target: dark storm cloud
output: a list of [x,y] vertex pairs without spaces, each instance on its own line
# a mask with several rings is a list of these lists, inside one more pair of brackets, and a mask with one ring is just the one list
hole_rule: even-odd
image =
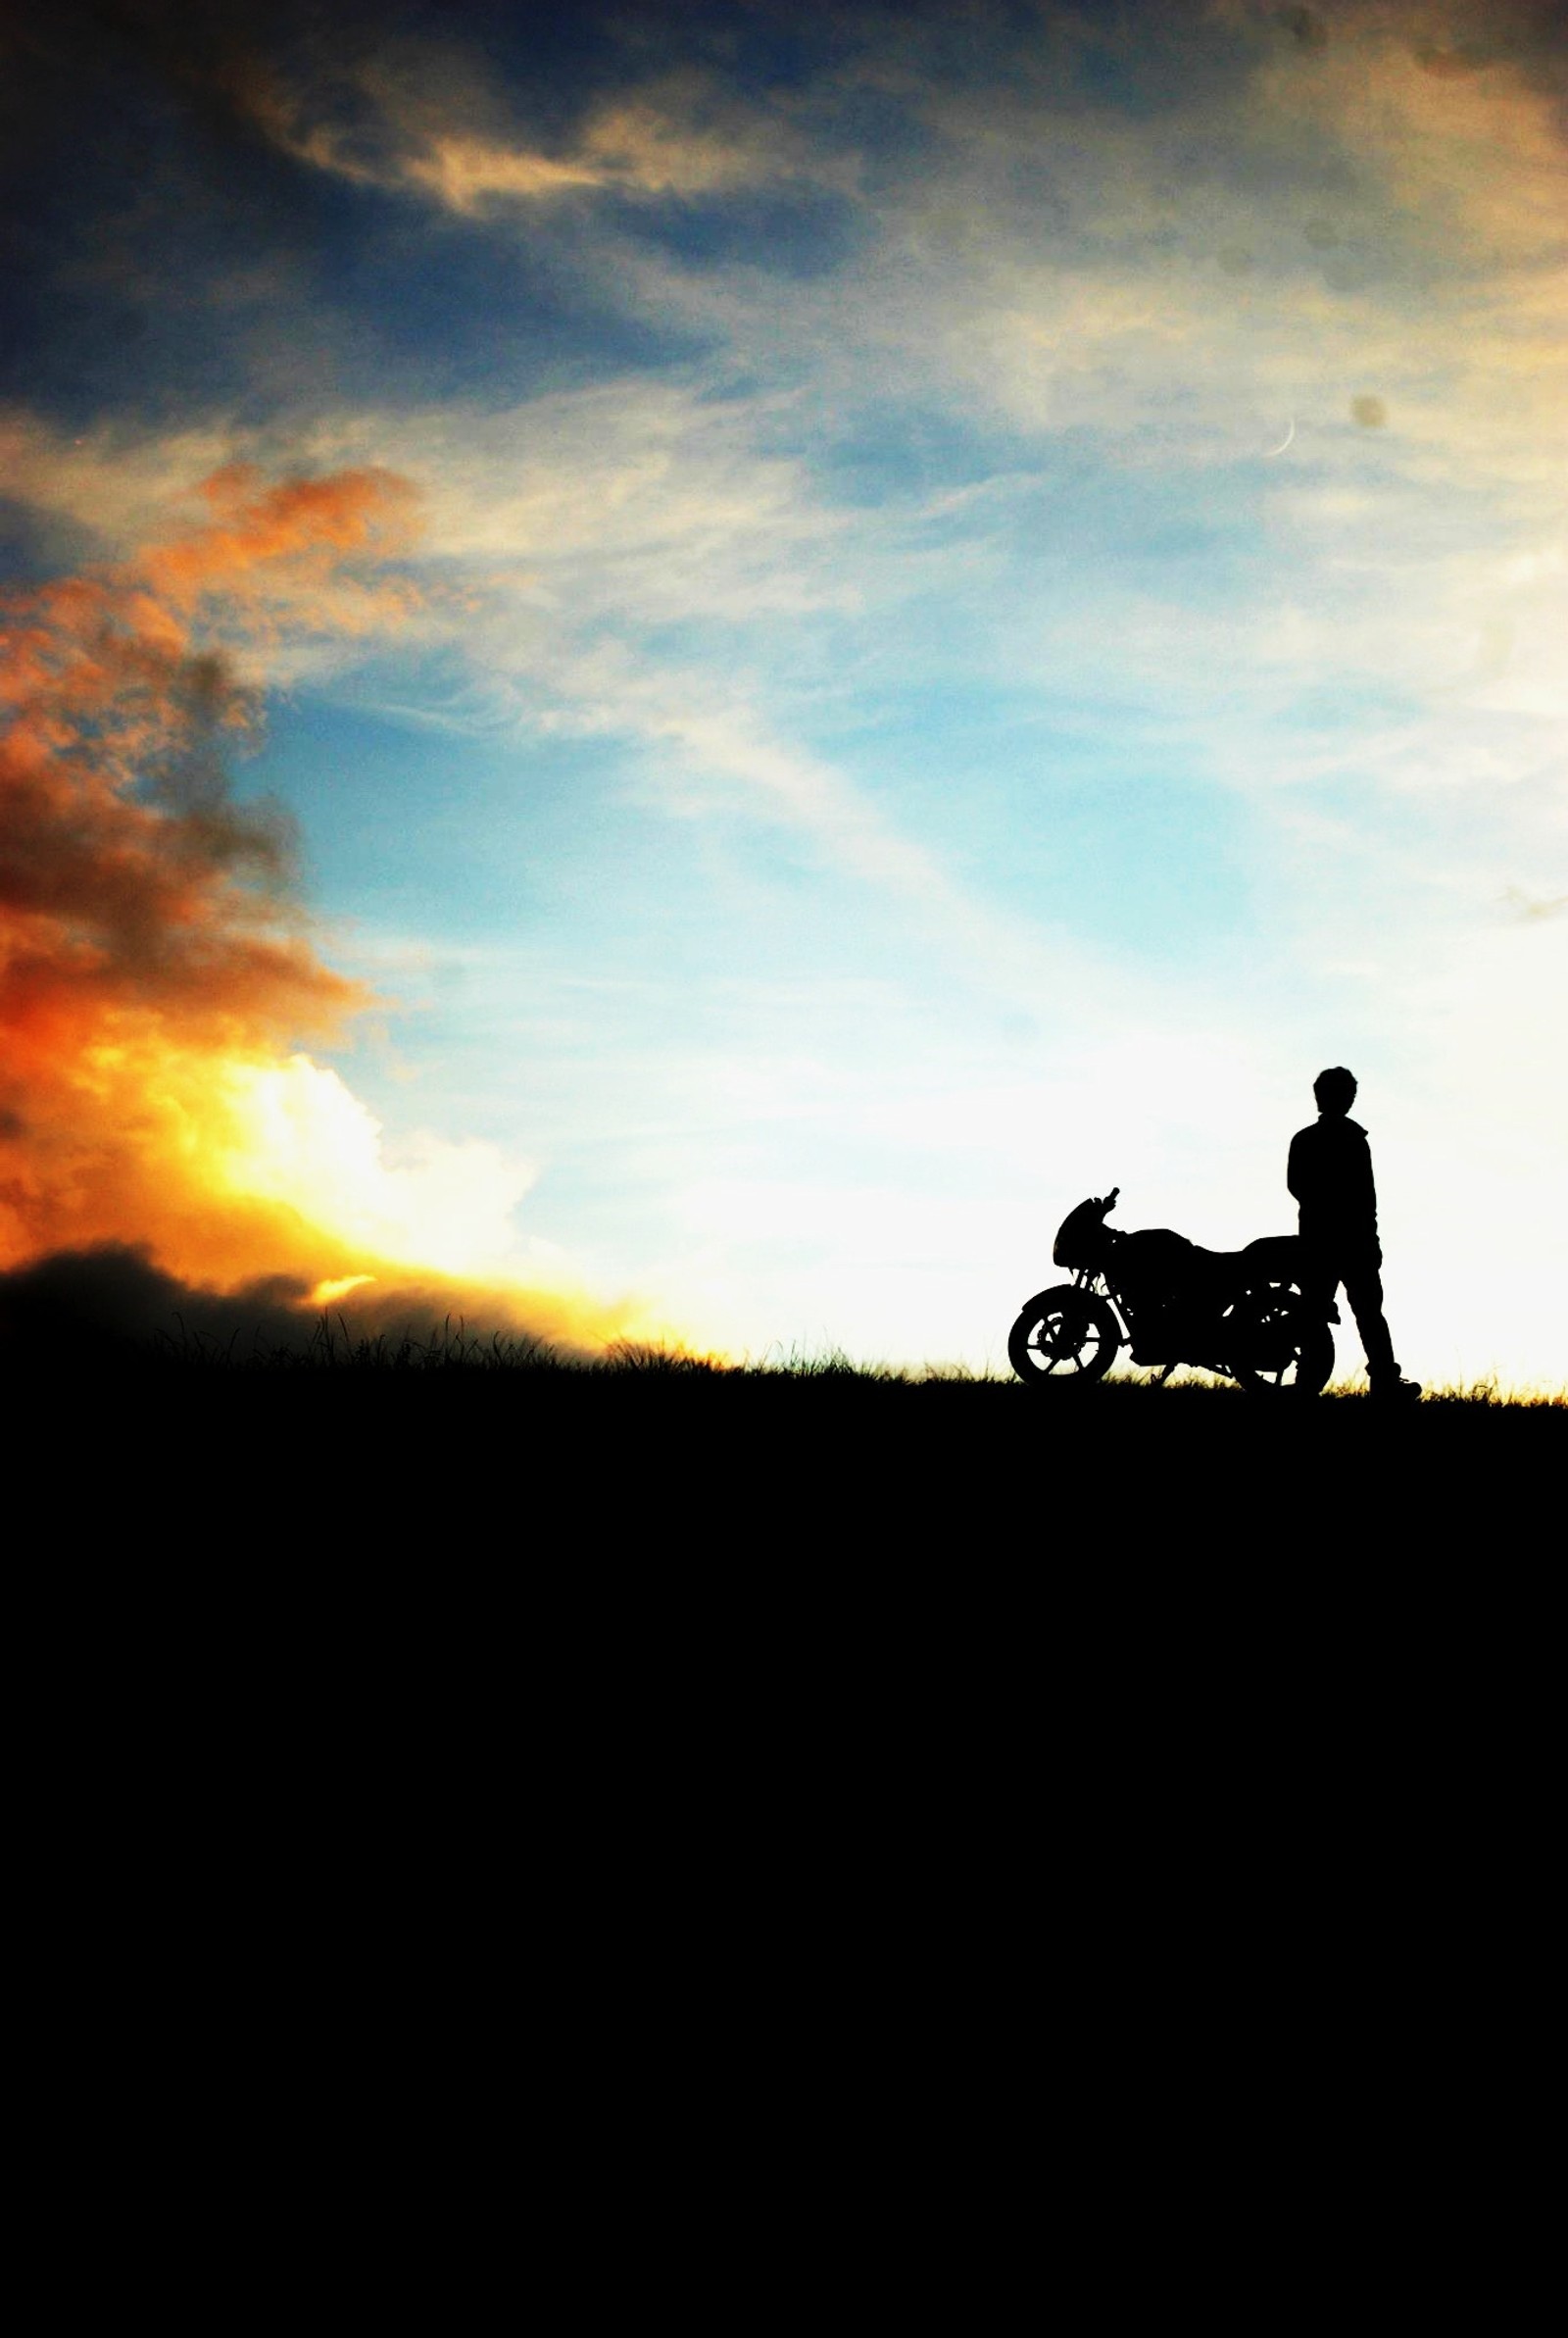
[[472,1287],[410,1274],[394,1288],[351,1290],[328,1309],[305,1307],[310,1285],[286,1273],[262,1274],[227,1293],[200,1287],[162,1269],[142,1245],[110,1243],[54,1253],[0,1274],[0,1370],[60,1364],[74,1368],[122,1365],[138,1355],[236,1363],[303,1355],[319,1348],[323,1335],[352,1349],[364,1340],[443,1344],[491,1339],[541,1345],[565,1358],[590,1353],[560,1307],[539,1302],[543,1331],[520,1326],[516,1308]]
[[248,1354],[267,1349],[299,1351],[307,1344],[316,1321],[296,1310],[309,1286],[285,1276],[262,1277],[229,1296],[197,1289],[161,1270],[141,1247],[114,1244],[83,1251],[58,1253],[0,1275],[0,1360],[15,1366],[60,1360],[88,1365],[154,1342],[215,1354]]

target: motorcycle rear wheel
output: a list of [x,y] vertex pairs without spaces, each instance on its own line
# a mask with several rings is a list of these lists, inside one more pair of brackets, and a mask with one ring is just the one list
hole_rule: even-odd
[[1007,1349],[1010,1365],[1018,1377],[1031,1385],[1088,1383],[1099,1380],[1108,1369],[1121,1344],[1120,1327],[1107,1304],[1071,1284],[1045,1290],[1027,1303],[1008,1333]]
[[1332,1334],[1327,1323],[1311,1310],[1294,1285],[1274,1284],[1247,1291],[1227,1310],[1223,1320],[1230,1374],[1249,1394],[1316,1396],[1329,1381],[1335,1362]]

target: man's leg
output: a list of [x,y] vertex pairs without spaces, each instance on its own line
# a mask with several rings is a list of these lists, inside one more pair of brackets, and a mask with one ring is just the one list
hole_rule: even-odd
[[1380,1271],[1381,1258],[1376,1256],[1346,1262],[1343,1279],[1365,1353],[1369,1379],[1374,1390],[1399,1388],[1400,1370],[1394,1357],[1391,1335],[1383,1314],[1383,1289]]

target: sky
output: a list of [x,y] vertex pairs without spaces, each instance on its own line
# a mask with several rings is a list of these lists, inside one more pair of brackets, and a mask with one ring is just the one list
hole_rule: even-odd
[[368,1306],[432,1295],[584,1344],[656,1335],[753,1359],[840,1348],[858,1360],[1005,1369],[1005,1335],[1069,1207],[1119,1185],[1121,1225],[1165,1224],[1217,1249],[1293,1226],[1284,1159],[1325,1064],[1351,1067],[1379,1181],[1389,1316],[1402,1368],[1426,1382],[1568,1383],[1568,29],[1552,5],[1389,0],[1087,6],[303,7],[64,2],[0,15],[5,261],[0,276],[0,776],[9,840],[0,863],[0,1265],[117,1242],[192,1286]]

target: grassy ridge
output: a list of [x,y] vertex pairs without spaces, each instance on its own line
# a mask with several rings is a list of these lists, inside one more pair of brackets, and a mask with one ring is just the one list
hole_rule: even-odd
[[1157,1443],[1183,1439],[1248,1440],[1277,1435],[1288,1420],[1291,1434],[1326,1440],[1369,1429],[1437,1449],[1446,1433],[1474,1439],[1488,1421],[1494,1435],[1550,1437],[1568,1432],[1568,1395],[1509,1395],[1490,1381],[1430,1391],[1393,1418],[1362,1391],[1331,1388],[1315,1400],[1249,1395],[1230,1382],[1185,1373],[1158,1387],[1151,1373],[1113,1373],[1100,1384],[1023,1384],[1010,1373],[981,1375],[959,1367],[912,1368],[856,1363],[840,1350],[734,1365],[658,1347],[624,1344],[596,1359],[561,1357],[537,1341],[468,1335],[462,1325],[445,1325],[426,1336],[354,1338],[344,1326],[324,1324],[302,1354],[258,1359],[253,1371],[331,1375],[339,1388],[387,1391],[394,1385],[475,1397],[482,1381],[496,1402],[521,1397],[580,1416],[596,1405],[612,1408],[618,1419],[655,1407],[661,1417],[762,1424],[776,1417],[877,1429],[894,1440],[931,1435],[1016,1436],[1042,1431],[1085,1439],[1089,1449],[1129,1435]]
[[1459,1716],[1494,1749],[1550,1708],[1531,1669],[1553,1660],[1568,1406],[1455,1390],[1391,1413],[1357,1397],[1265,1401],[1226,1387],[1112,1379],[1089,1389],[859,1368],[831,1353],[738,1369],[652,1349],[574,1361],[528,1342],[476,1341],[459,1324],[420,1338],[356,1341],[332,1323],[303,1352],[170,1339],[116,1356],[12,1359],[7,1416],[34,1521],[12,1539],[10,1585],[62,1710],[129,1711],[115,1754],[199,1696],[213,1713],[176,1730],[179,1764],[200,1766],[234,1720],[269,1764],[304,1741],[373,1764],[408,1737],[460,1771],[441,1822],[492,1790],[573,1799],[587,1774],[610,1815],[675,1745],[688,1746],[696,1796],[757,1793],[744,1749],[763,1765],[894,1774],[921,1745],[938,1765],[922,1810],[962,1780],[961,1827],[1009,1825],[1008,1862],[1033,1859],[1043,1808],[1054,1829],[1125,1771],[1131,1808],[1200,1741],[1230,1781],[1251,1777],[1260,1744],[1318,1775],[1349,1746],[1426,1747]]
[[565,1357],[526,1338],[476,1338],[458,1322],[416,1335],[356,1338],[347,1322],[324,1318],[301,1348],[168,1335],[122,1347],[9,1358],[7,1413],[22,1455],[61,1450],[67,1537],[83,1555],[125,1549],[125,1532],[156,1520],[157,1550],[202,1567],[255,1557],[287,1568],[481,1569],[492,1583],[539,1584],[539,1567],[652,1571],[772,1561],[863,1583],[881,1569],[1011,1570],[1012,1585],[1111,1582],[1116,1568],[1240,1567],[1249,1581],[1299,1565],[1377,1571],[1456,1559],[1467,1568],[1541,1565],[1558,1519],[1568,1453],[1568,1400],[1506,1400],[1486,1384],[1389,1409],[1357,1395],[1257,1398],[1226,1385],[1115,1378],[1088,1387],[860,1367],[835,1352],[740,1367],[634,1346],[598,1359]]
[[[259,1336],[222,1342],[179,1325],[138,1346],[147,1365],[194,1373],[240,1370],[252,1373],[344,1372],[363,1377],[501,1374],[533,1382],[635,1382],[641,1386],[801,1383],[819,1388],[919,1388],[965,1386],[1014,1390],[1036,1402],[1058,1403],[1138,1392],[1167,1403],[1208,1397],[1233,1401],[1242,1393],[1231,1383],[1188,1371],[1157,1389],[1152,1372],[1114,1371],[1094,1388],[1078,1388],[1066,1380],[1026,1389],[1011,1372],[981,1374],[961,1366],[906,1367],[856,1363],[844,1350],[801,1351],[739,1365],[656,1344],[618,1342],[602,1356],[573,1355],[530,1335],[496,1332],[484,1336],[450,1318],[424,1332],[364,1334],[339,1316],[322,1314],[304,1342],[286,1346]],[[1568,1390],[1533,1393],[1508,1392],[1494,1378],[1426,1390],[1421,1407],[1568,1413]],[[1366,1402],[1364,1390],[1331,1385],[1317,1405]],[[1249,1411],[1296,1399],[1245,1398]]]

